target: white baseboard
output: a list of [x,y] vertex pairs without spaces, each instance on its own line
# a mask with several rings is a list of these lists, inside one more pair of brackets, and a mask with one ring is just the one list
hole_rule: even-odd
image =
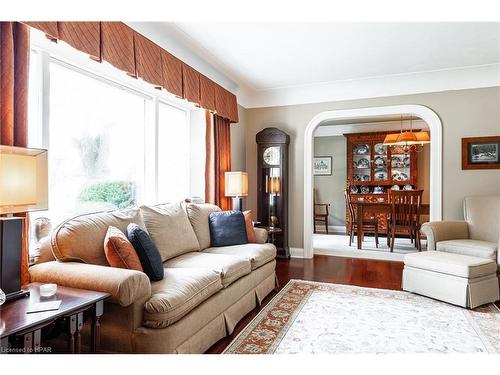
[[290,256],[293,258],[304,258],[304,249],[302,248],[297,248],[291,247],[289,248],[290,252]]
[[[329,233],[339,233],[344,234],[346,231],[346,226],[332,226],[328,225]],[[317,224],[316,226],[321,232],[317,234],[320,234],[324,232],[324,226],[320,225],[322,224]]]

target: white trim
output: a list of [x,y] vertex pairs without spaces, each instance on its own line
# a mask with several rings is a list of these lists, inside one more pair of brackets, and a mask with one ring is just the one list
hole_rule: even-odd
[[[313,136],[315,137],[341,136],[344,134],[356,132],[360,132],[360,126],[363,126],[362,130],[363,132],[392,131],[399,131],[401,127],[401,121],[385,121],[387,122],[367,123],[355,123],[339,125],[323,125],[317,128]],[[428,124],[419,119],[420,120],[413,120],[412,125],[413,129],[428,129]],[[410,120],[403,120],[403,128],[407,130],[410,126]]]
[[307,85],[265,89],[261,90],[250,90],[242,86],[238,88],[238,102],[246,108],[254,108],[329,102],[404,95],[424,93],[500,86],[500,63],[493,64],[461,67],[448,69],[407,73],[328,82],[323,82]]
[[420,105],[398,105],[392,106],[352,109],[321,112],[309,122],[305,131],[304,146],[304,258],[312,258],[314,254],[312,237],[313,231],[313,180],[312,163],[314,152],[314,144],[313,140],[315,131],[321,122],[329,120],[354,119],[377,116],[407,114],[417,116],[427,123],[430,129],[431,137],[430,153],[431,157],[430,174],[430,220],[441,220],[442,216],[442,125],[440,120],[436,113],[427,107]]
[[290,247],[289,250],[290,250],[290,254],[291,258],[304,258],[304,249],[300,248],[298,248]]

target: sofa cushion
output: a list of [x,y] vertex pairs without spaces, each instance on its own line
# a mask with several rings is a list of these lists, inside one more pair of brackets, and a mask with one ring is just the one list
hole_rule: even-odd
[[136,223],[140,228],[146,229],[139,209],[129,209],[125,210],[81,215],[63,222],[56,228],[52,234],[51,239],[52,250],[56,259],[60,261],[77,261],[92,264],[108,266],[108,262],[105,256],[104,249],[104,240],[109,226],[114,226],[126,234],[127,226],[131,223]]
[[241,211],[226,211],[222,212],[214,212],[209,215],[209,223],[211,243],[211,247],[239,245],[248,243],[244,216]]
[[231,246],[221,247],[212,247],[203,251],[207,253],[220,254],[224,254],[242,256],[246,259],[250,260],[252,270],[253,270],[275,259],[277,253],[276,248],[273,244],[267,243],[263,244],[251,243],[253,244],[248,244]]
[[404,260],[405,266],[456,276],[466,278],[474,278],[494,274],[496,274],[497,268],[497,264],[493,260],[437,251],[427,251],[425,252],[413,253],[405,255]]
[[210,247],[210,243],[209,216],[211,212],[221,211],[220,207],[210,204],[188,204],[186,208],[187,210],[188,217],[197,237],[199,244],[200,249],[202,250]]
[[236,280],[251,272],[251,264],[249,260],[243,257],[223,254],[217,254],[198,252],[193,252],[178,256],[164,263],[165,268],[200,268],[212,270],[220,276],[224,287],[226,287]]
[[155,206],[156,207],[142,206],[140,207],[147,230],[160,253],[163,262],[178,255],[189,252],[199,250],[199,244],[186,212],[180,203]]
[[457,240],[438,241],[435,248],[439,251],[472,256],[489,259],[496,259],[498,244],[485,241],[475,240],[460,239]]
[[204,301],[223,288],[220,277],[214,272],[210,270],[201,268],[166,268],[164,272],[164,277],[162,281],[156,282],[151,284],[151,298],[144,304],[144,326],[152,328],[164,328],[174,323],[179,320]]
[[127,236],[137,253],[144,271],[151,281],[161,281],[164,275],[162,262],[158,250],[148,234],[148,233],[137,225],[132,223],[127,228]]
[[116,227],[110,226],[108,229],[104,242],[104,249],[105,255],[111,267],[130,269],[141,271],[143,270],[140,260],[133,246],[130,242],[125,234]]
[[247,237],[249,243],[256,243],[256,236],[253,221],[253,215],[251,210],[248,210],[243,212],[245,220],[245,222]]

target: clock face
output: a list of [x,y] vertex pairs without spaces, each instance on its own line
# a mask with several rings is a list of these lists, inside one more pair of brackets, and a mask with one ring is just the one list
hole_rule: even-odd
[[280,147],[278,146],[273,146],[266,148],[263,153],[263,158],[264,162],[268,165],[278,165],[280,161]]

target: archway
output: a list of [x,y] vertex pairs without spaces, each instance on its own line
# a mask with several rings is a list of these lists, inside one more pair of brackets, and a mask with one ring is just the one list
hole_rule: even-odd
[[430,156],[431,156],[430,175],[430,220],[442,220],[442,124],[436,113],[427,107],[420,105],[397,105],[391,106],[328,111],[320,113],[313,118],[309,123],[305,131],[304,160],[304,258],[312,258],[314,254],[312,239],[313,229],[313,173],[312,168],[314,152],[314,133],[316,129],[322,122],[327,120],[360,119],[365,117],[399,115],[402,113],[419,117],[427,123],[429,127],[431,135]]

